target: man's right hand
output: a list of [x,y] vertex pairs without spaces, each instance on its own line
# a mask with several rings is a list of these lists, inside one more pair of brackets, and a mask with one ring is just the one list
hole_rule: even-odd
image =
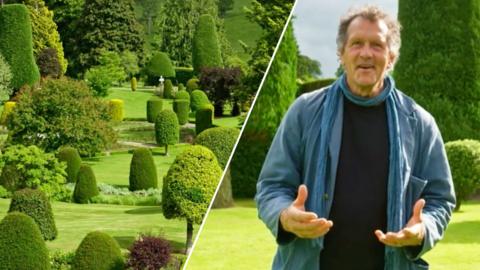
[[304,185],[299,185],[297,197],[293,203],[287,208],[282,211],[280,215],[280,222],[282,227],[285,231],[290,232],[301,238],[316,238],[325,235],[333,225],[333,222],[324,218],[318,218],[314,212],[309,212],[305,211],[305,204],[308,194],[307,187]]

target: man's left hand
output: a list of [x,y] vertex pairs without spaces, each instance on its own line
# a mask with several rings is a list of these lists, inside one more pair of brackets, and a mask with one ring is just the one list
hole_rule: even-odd
[[388,232],[385,234],[380,230],[376,230],[375,234],[380,242],[384,243],[386,245],[395,247],[412,246],[417,246],[422,244],[425,233],[425,226],[422,219],[422,211],[425,204],[425,199],[420,199],[415,203],[413,211],[413,215],[404,228],[398,232]]

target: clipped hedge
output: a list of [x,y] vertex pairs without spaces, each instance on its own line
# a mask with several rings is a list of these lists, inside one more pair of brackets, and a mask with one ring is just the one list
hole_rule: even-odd
[[21,4],[13,4],[9,5],[3,5],[0,9],[0,52],[5,58],[9,65],[13,76],[10,83],[11,88],[20,89],[24,84],[32,85],[40,79],[40,74],[34,58],[32,40],[32,33],[31,22],[29,12],[25,5]]
[[152,96],[147,102],[147,121],[151,123],[154,123],[158,114],[162,111],[163,107],[163,101],[160,97],[154,96]]
[[196,125],[195,126],[196,134],[200,134],[203,131],[212,127],[213,125],[214,109],[213,105],[209,104],[208,105],[204,105],[197,110],[195,117],[195,121]]
[[186,83],[186,89],[189,93],[193,93],[191,92],[199,88],[199,79],[197,78],[190,78]]
[[131,80],[131,89],[134,93],[137,89],[137,81],[136,77],[132,77]]
[[221,167],[224,169],[229,158],[238,137],[240,132],[238,129],[229,127],[214,127],[206,130],[202,132],[197,136],[195,140],[195,144],[202,145],[210,149],[216,156]]
[[190,103],[190,93],[189,95],[188,91],[184,90],[180,90],[176,93],[175,98],[176,99],[184,99],[189,101]]
[[173,105],[174,103],[175,112],[177,116],[179,124],[179,125],[183,125],[187,123],[188,123],[190,107],[190,101],[186,99],[175,99]]
[[77,175],[77,180],[73,194],[73,199],[75,203],[79,203],[83,204],[88,203],[91,198],[99,194],[96,179],[93,171],[89,165],[85,164],[81,164],[79,171]]
[[44,192],[40,190],[26,188],[15,192],[14,191],[8,212],[20,212],[25,214],[31,217],[39,227],[41,233],[44,240],[51,240],[55,239],[57,235],[57,231],[51,206],[49,201]]
[[455,210],[459,210],[462,202],[468,199],[470,195],[474,194],[476,190],[480,188],[480,142],[475,140],[459,140],[457,141],[452,141],[445,144],[445,146],[451,170],[456,196],[457,202]]
[[191,110],[194,112],[198,111],[197,110],[197,109],[206,104],[210,104],[208,97],[204,91],[198,89],[191,92],[190,101]]
[[119,245],[112,237],[105,233],[96,231],[87,234],[80,244],[75,254],[71,268],[73,270],[123,270],[125,266],[124,260]]
[[328,78],[324,79],[320,79],[307,82],[299,85],[298,90],[296,95],[297,97],[305,93],[311,92],[315,90],[320,89],[327,86],[333,84],[331,83],[335,82],[336,78]]
[[166,77],[175,77],[175,69],[174,69],[170,59],[166,53],[160,52],[154,55],[151,59],[147,65],[147,72],[151,75],[159,77],[161,76]]
[[78,152],[75,148],[68,146],[60,147],[57,157],[58,160],[66,163],[67,167],[66,169],[67,177],[67,182],[70,183],[75,183],[77,180],[77,175],[82,161],[80,156]]
[[0,124],[2,125],[6,125],[8,116],[10,115],[14,108],[16,104],[16,102],[12,101],[7,101],[6,103],[5,101],[4,107],[2,113],[0,117]]
[[192,62],[194,70],[197,74],[200,73],[202,67],[223,67],[223,63],[221,54],[221,50],[218,37],[214,18],[208,14],[204,14],[199,17],[197,26],[194,34],[192,48]]
[[50,269],[50,264],[48,251],[39,229],[35,222],[32,218],[25,214],[17,212],[13,212],[6,215],[0,223],[0,265],[2,269],[25,269],[46,270]]
[[119,122],[123,121],[124,115],[124,104],[123,100],[119,99],[111,99],[109,102],[109,106],[111,117],[113,122]]
[[132,159],[130,164],[129,183],[129,191],[146,190],[150,188],[157,188],[158,184],[156,167],[153,158],[152,154],[150,150],[146,148],[138,148],[133,151]]
[[165,146],[165,153],[168,154],[168,145],[175,144],[179,142],[179,124],[178,119],[176,115],[173,111],[169,110],[164,110],[159,113],[156,119],[155,124],[155,135],[157,144],[161,146]]
[[163,97],[169,99],[170,99],[174,98],[173,91],[174,91],[172,82],[170,82],[172,81],[168,79],[164,81]]
[[176,79],[178,83],[187,84],[188,80],[194,76],[194,73],[193,68],[189,67],[175,67]]

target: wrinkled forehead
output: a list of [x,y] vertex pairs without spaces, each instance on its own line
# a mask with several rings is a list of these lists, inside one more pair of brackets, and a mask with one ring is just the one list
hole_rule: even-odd
[[379,38],[385,41],[387,40],[388,31],[388,27],[386,23],[383,19],[372,19],[359,16],[352,20],[347,29],[347,41],[352,37],[362,36],[363,37],[367,37],[366,35]]

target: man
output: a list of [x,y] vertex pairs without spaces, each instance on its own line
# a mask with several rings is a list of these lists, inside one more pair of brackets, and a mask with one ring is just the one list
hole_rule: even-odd
[[428,264],[419,258],[442,238],[455,203],[452,180],[441,136],[432,116],[413,101],[395,88],[394,81],[387,73],[393,66],[399,54],[400,40],[400,24],[377,7],[368,6],[351,12],[341,19],[337,40],[338,54],[345,72],[332,86],[302,96],[295,101],[284,118],[273,141],[259,178],[256,199],[260,217],[275,236],[279,245],[272,269],[319,269],[324,270],[361,269],[428,269]]

